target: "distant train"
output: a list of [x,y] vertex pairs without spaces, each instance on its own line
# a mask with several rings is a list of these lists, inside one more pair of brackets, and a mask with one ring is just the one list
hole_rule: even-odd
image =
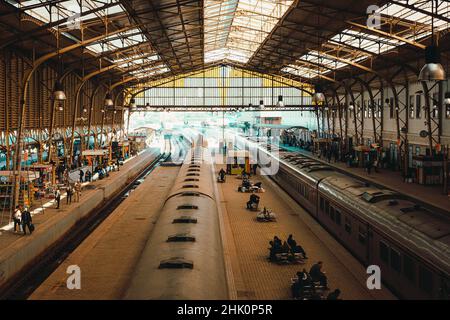
[[219,219],[213,184],[214,176],[211,163],[205,159],[204,148],[206,141],[200,136],[192,140],[192,147],[189,151],[162,209],[161,213],[142,253],[130,285],[125,294],[124,299],[227,299],[228,295],[224,259],[219,224]]
[[422,206],[405,196],[389,190],[381,189],[333,170],[333,168],[298,153],[279,151],[276,160],[270,149],[277,147],[254,143],[239,137],[240,148],[251,145],[258,150],[259,156],[268,157],[279,162],[279,169],[271,178],[303,207],[360,261],[366,266],[375,264],[381,268],[382,281],[401,299],[450,299],[450,216],[443,213],[438,213]]

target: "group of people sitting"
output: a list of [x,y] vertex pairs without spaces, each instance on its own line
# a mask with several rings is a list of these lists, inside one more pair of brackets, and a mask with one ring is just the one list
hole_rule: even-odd
[[263,192],[262,184],[263,183],[259,182],[252,184],[249,178],[243,178],[243,180],[241,186],[238,187],[238,191],[243,192]]
[[279,255],[287,255],[288,259],[294,261],[296,261],[300,254],[302,259],[308,259],[305,251],[302,246],[298,244],[293,238],[293,234],[290,234],[287,241],[282,242],[276,235],[273,240],[269,242],[270,246],[270,253],[269,257],[270,261],[275,262],[279,261],[280,259]]
[[264,208],[264,209],[260,211],[257,215],[257,221],[262,222],[271,222],[276,220],[276,216],[275,213],[265,207]]
[[[296,277],[291,286],[292,292],[293,297],[297,299],[322,299],[322,294],[324,290],[329,290],[328,285],[327,277],[324,271],[322,270],[323,266],[323,262],[319,261],[311,267],[309,273],[304,269],[296,274]],[[337,289],[327,295],[327,300],[337,300],[341,292]]]

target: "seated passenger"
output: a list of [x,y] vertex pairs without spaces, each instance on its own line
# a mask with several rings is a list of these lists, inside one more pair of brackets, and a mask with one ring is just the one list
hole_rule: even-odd
[[328,300],[340,300],[339,297],[339,296],[341,292],[339,289],[335,289],[334,291],[328,294],[327,299]]
[[252,209],[252,205],[255,204],[257,209],[260,200],[259,196],[255,195],[256,194],[251,194],[248,202],[247,203],[247,209]]
[[307,259],[306,253],[302,247],[303,246],[297,245],[297,244],[295,240],[293,238],[292,234],[290,234],[287,240],[287,242],[291,249],[293,253],[298,253],[302,254],[304,259]]
[[221,168],[220,172],[219,170],[219,177],[220,181],[224,181],[226,172],[222,169],[224,168]]
[[275,246],[279,246],[280,247],[282,246],[282,242],[281,239],[280,239],[276,236],[274,236],[274,240],[273,241]]
[[262,188],[262,182],[258,182],[254,184],[254,187],[258,187],[256,188],[260,189]]
[[326,288],[328,288],[327,283],[327,278],[325,274],[322,270],[323,263],[321,262],[323,261],[320,261],[318,262],[312,266],[309,273],[312,279],[312,281],[316,282],[320,282],[320,285]]
[[242,184],[242,187],[246,187],[244,188],[249,189],[251,187],[251,183],[250,182],[248,179],[245,179]]

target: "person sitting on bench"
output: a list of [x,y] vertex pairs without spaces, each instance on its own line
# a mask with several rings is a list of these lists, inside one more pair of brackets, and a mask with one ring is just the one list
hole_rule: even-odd
[[309,275],[305,269],[303,269],[300,273],[300,271],[296,273],[297,277],[297,281],[293,284],[292,289],[293,297],[296,298],[302,298],[304,294],[305,288],[310,287],[311,287],[311,279]]
[[249,189],[251,188],[251,184],[249,180],[248,179],[244,179],[242,185],[243,188]]
[[276,236],[275,235],[273,241],[275,246],[279,246],[280,247],[282,246],[282,242],[281,239],[280,239]]
[[287,240],[287,242],[291,249],[294,254],[297,253],[298,253],[302,254],[304,259],[307,259],[306,253],[302,247],[303,246],[297,245],[297,244],[295,240],[294,241],[293,236],[294,235],[290,234]]
[[323,271],[322,270],[323,263],[324,262],[320,261],[318,262],[312,266],[309,273],[311,277],[313,282],[320,282],[320,285],[326,288],[328,288],[327,283],[327,277]]
[[270,246],[270,255],[269,257],[271,261],[276,261],[276,254],[278,254],[282,252],[282,248],[280,243],[277,241],[271,241],[269,242]]
[[254,194],[251,194],[250,197],[249,201],[247,203],[247,209],[252,209],[253,207],[254,204],[256,209],[257,209],[260,199],[260,197]]
[[225,181],[225,175],[226,173],[223,169],[222,167],[221,170],[219,172],[219,181]]

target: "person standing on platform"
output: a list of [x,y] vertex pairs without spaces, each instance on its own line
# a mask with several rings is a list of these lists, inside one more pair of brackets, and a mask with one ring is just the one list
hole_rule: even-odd
[[79,202],[81,198],[81,183],[77,182],[75,185],[75,191],[74,189],[75,197],[75,202]]
[[21,217],[22,223],[22,228],[25,236],[26,234],[26,229],[27,227],[31,235],[33,231],[32,222],[32,218],[28,208],[25,208],[22,213]]
[[258,164],[256,164],[256,163],[252,165],[253,173],[253,175],[256,175],[257,174],[257,170]]
[[91,173],[89,169],[88,168],[85,174],[86,178],[85,180],[87,181],[85,182],[91,182]]
[[55,198],[57,206],[56,210],[57,209],[61,208],[60,207],[61,195],[60,189],[58,187],[55,192]]
[[20,232],[21,220],[22,211],[21,213],[21,207],[18,205],[15,210],[13,218],[14,224],[14,231],[16,234],[17,225]]
[[83,181],[84,176],[84,172],[81,168],[79,171],[79,180],[81,184]]
[[67,190],[67,197],[66,202],[67,204],[72,203],[72,201],[73,189],[71,185],[69,183]]
[[369,159],[367,162],[366,168],[367,166],[367,172],[369,176],[371,174],[372,164],[372,163]]

